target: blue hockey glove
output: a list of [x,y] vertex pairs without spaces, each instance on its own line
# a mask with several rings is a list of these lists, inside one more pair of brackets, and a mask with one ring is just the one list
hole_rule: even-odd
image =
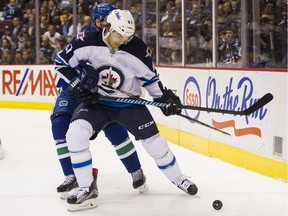
[[163,91],[163,93],[162,97],[153,99],[156,102],[162,102],[167,103],[167,105],[166,107],[162,107],[161,110],[165,116],[176,115],[177,115],[181,114],[183,105],[181,103],[180,98],[173,93],[170,89],[165,88]]
[[88,62],[81,60],[75,69],[76,69],[79,74],[80,78],[80,86],[84,87],[83,88],[92,92],[97,92],[98,87],[97,86],[98,81],[99,79],[99,75],[96,69]]

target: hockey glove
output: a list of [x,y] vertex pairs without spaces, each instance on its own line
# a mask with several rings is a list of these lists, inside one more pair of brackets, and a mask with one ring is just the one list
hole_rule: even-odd
[[97,99],[98,99],[99,95],[83,88],[82,86],[78,85],[73,88],[73,92],[76,94],[78,102],[81,103],[88,105],[93,104],[95,104]]
[[182,105],[179,97],[174,94],[170,89],[165,88],[163,91],[163,93],[162,97],[153,99],[156,102],[162,102],[167,103],[167,105],[166,107],[162,107],[161,110],[165,116],[176,115],[180,114],[182,110]]
[[83,88],[92,92],[97,92],[97,84],[99,79],[99,75],[96,69],[88,62],[81,60],[75,69],[76,69],[79,74],[80,78],[80,86],[84,87]]

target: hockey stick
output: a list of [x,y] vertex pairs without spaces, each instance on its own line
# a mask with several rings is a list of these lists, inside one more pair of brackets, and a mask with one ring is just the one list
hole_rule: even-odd
[[[169,104],[165,103],[164,103],[149,101],[145,100],[134,96],[134,98],[120,98],[104,96],[99,96],[99,100],[108,101],[118,102],[123,103],[139,105],[152,105],[161,108],[161,107],[165,107]],[[198,120],[190,117],[183,114],[178,114],[178,115],[191,121],[199,124],[203,126],[205,126],[209,128],[230,136],[232,134],[226,133],[228,132],[223,131],[205,123]]]
[[[156,103],[159,105],[156,107],[166,107],[167,105],[167,103],[161,103],[149,101],[142,99],[132,94],[118,89],[112,88],[112,87],[105,84],[100,84],[107,87],[115,91],[117,91],[128,96],[133,98],[132,103],[133,104],[144,105],[153,105],[151,104],[146,104],[150,102],[154,103]],[[190,117],[183,114],[177,114],[180,116],[189,120],[193,122],[217,131],[223,133],[223,134],[231,136],[232,135],[228,133],[212,126],[198,120]],[[117,98],[104,96],[100,96],[100,100],[120,102],[118,99],[129,99],[127,98]],[[130,102],[122,102],[126,100],[121,100],[121,102],[131,104]],[[141,103],[144,101],[146,103]],[[137,103],[138,102],[140,103]]]
[[[266,93],[263,97],[256,101],[253,105],[246,109],[242,111],[228,110],[216,109],[212,108],[200,107],[183,105],[183,108],[186,109],[203,111],[219,113],[225,114],[242,115],[248,115],[252,113],[262,107],[268,103],[273,99],[273,95],[270,93]],[[125,103],[131,103],[143,105],[150,105],[158,107],[164,107],[168,104],[167,103],[159,102],[149,101],[136,97],[133,95],[129,93],[105,84],[100,84],[106,87],[115,91],[117,91],[130,97],[132,98],[116,98],[115,101]]]

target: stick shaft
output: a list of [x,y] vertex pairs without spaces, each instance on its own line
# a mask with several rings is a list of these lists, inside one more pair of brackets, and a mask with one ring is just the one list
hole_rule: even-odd
[[254,112],[268,103],[273,99],[273,95],[271,93],[267,93],[261,98],[248,108],[242,111],[228,110],[216,109],[212,108],[198,107],[194,106],[190,106],[184,105],[183,107],[186,109],[203,111],[221,113],[225,114],[242,115],[248,115]]
[[[273,99],[273,95],[271,93],[267,93],[261,98],[248,108],[242,111],[229,110],[225,110],[212,108],[201,107],[193,106],[183,105],[183,108],[193,110],[212,112],[225,114],[242,115],[248,115],[254,112],[268,103]],[[121,98],[116,102],[121,102],[125,103],[126,102],[136,104],[138,104],[137,102],[139,101],[139,104],[156,106],[159,107],[164,107],[168,104],[166,103],[156,102],[152,101],[148,101],[134,96],[129,93],[105,84],[100,84],[108,88],[126,95],[127,96],[132,98],[126,99]]]
[[[201,107],[191,106],[184,105],[183,108],[186,109],[203,111],[221,113],[225,114],[242,115],[248,115],[252,113],[262,107],[268,103],[273,99],[273,95],[269,93],[268,93],[258,100],[258,101],[248,108],[242,111],[226,110],[225,110],[210,108]],[[135,98],[116,98],[110,97],[100,96],[100,99],[103,100],[114,101],[122,103],[136,104],[141,105],[150,105],[158,107],[165,107],[168,103],[150,101],[139,98],[133,97]]]

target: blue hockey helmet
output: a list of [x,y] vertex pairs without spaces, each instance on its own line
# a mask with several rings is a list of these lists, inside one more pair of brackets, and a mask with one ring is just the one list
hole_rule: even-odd
[[117,9],[117,7],[111,4],[106,3],[102,3],[100,4],[95,7],[93,17],[95,23],[96,18],[97,19],[101,22],[103,22],[105,17],[108,16],[109,13],[115,9]]

